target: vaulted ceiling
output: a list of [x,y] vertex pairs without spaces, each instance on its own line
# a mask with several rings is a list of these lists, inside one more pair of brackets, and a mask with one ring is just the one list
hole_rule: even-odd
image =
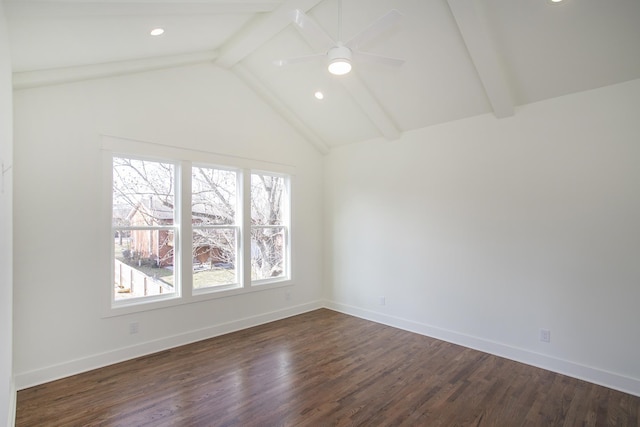
[[[640,0],[565,0],[557,4],[549,0],[157,0],[3,0],[8,22],[15,88],[24,88],[209,61],[234,72],[319,150],[324,153],[337,146],[383,136],[393,141],[405,131],[492,112],[498,120],[517,114],[517,107],[533,102],[640,78]],[[352,73],[337,77],[327,72],[326,58],[282,66],[274,65],[274,60],[316,54],[319,47],[292,23],[292,11],[301,10],[333,39],[347,40],[393,9],[401,13],[401,19],[362,47],[370,53],[404,59],[404,64],[398,67],[374,62],[355,62]],[[151,28],[164,27],[165,34],[154,37],[149,35]],[[323,91],[324,100],[316,100],[314,92]]]

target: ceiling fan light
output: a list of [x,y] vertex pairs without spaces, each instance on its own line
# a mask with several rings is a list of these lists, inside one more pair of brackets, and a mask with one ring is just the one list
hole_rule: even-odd
[[338,58],[331,61],[328,66],[328,70],[331,74],[336,75],[343,75],[347,74],[352,70],[352,66],[349,60],[342,58]]
[[331,74],[338,75],[342,75],[346,74],[350,72],[352,67],[351,62],[352,53],[350,49],[344,46],[340,42],[338,45],[329,50],[327,54],[329,61],[328,69]]

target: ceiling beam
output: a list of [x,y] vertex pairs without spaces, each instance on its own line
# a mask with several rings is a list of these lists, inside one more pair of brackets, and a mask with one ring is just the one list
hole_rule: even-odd
[[21,89],[86,80],[116,76],[194,64],[212,62],[218,57],[215,51],[204,51],[185,54],[155,57],[88,65],[13,73],[13,89]]
[[227,43],[220,51],[220,55],[217,61],[218,64],[224,67],[231,68],[247,56],[253,52],[288,26],[291,22],[290,12],[295,9],[299,9],[307,12],[323,0],[286,0],[279,7],[272,12],[266,15],[260,16],[250,22],[250,24],[242,30]]
[[282,100],[274,93],[270,90],[246,68],[240,63],[233,67],[233,72],[250,88],[259,96],[308,141],[322,154],[328,154],[329,150],[328,144],[302,121],[292,110],[288,108]]
[[495,116],[499,118],[514,116],[514,106],[504,70],[500,63],[497,53],[488,32],[477,11],[474,0],[448,0],[449,6],[484,88],[486,94],[493,109]]
[[355,71],[351,71],[350,73],[342,78],[338,78],[350,94],[362,111],[382,134],[386,139],[393,140],[398,139],[402,133],[385,110],[383,108],[380,103],[374,96],[369,88],[365,84],[355,73]]
[[4,4],[8,15],[13,18],[28,17],[77,17],[100,16],[143,16],[176,15],[236,14],[252,14],[274,11],[282,2],[277,0],[212,0],[186,1],[182,2],[173,0],[167,1],[156,0],[150,1],[139,0],[131,2],[126,0],[94,1],[77,0],[73,1],[39,1],[5,0]]

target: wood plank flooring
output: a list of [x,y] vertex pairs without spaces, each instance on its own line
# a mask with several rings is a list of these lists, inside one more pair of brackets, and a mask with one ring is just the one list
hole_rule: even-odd
[[640,426],[640,398],[466,348],[327,310],[316,311],[99,369],[18,392],[16,426],[324,426]]

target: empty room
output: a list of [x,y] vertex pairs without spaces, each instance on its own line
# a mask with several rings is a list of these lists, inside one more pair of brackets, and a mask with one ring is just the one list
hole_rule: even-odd
[[640,0],[117,0],[0,0],[0,425],[14,426],[398,426],[640,426]]

